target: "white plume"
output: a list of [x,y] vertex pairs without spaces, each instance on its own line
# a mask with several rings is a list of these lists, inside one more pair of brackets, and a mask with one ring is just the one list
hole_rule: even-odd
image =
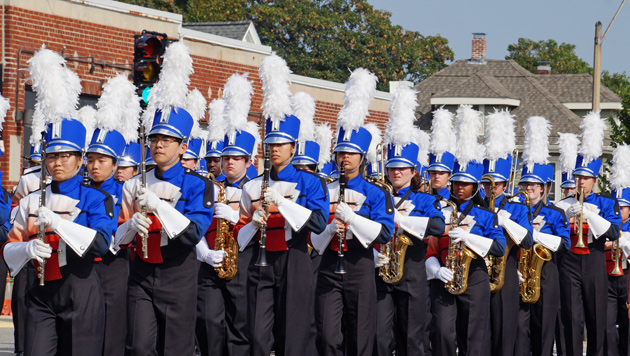
[[384,138],[384,143],[399,145],[403,147],[414,141],[414,130],[415,112],[417,105],[417,91],[409,87],[401,87],[395,93],[390,103],[389,110],[389,119],[387,123]]
[[455,144],[456,140],[455,133],[453,129],[453,120],[454,114],[443,107],[441,107],[433,112],[433,117],[431,131],[431,135],[430,152],[436,156],[440,156],[445,152],[455,153]]
[[253,88],[251,82],[247,79],[248,73],[243,74],[234,74],[229,77],[224,87],[223,98],[226,102],[225,115],[224,113],[226,124],[226,132],[239,131],[246,129],[251,102],[251,97],[253,93]]
[[630,146],[626,144],[619,144],[613,152],[613,156],[612,163],[613,165],[612,170],[611,181],[610,179],[611,188],[618,191],[630,187]]
[[209,105],[208,109],[209,113],[208,130],[209,128],[208,141],[211,142],[216,142],[224,140],[226,132],[225,105],[225,99],[214,99]]
[[366,157],[366,161],[373,165],[378,162],[380,158],[379,156],[379,152],[377,152],[377,146],[382,142],[381,131],[374,123],[369,123],[363,126],[367,130],[371,133],[372,137]]
[[583,157],[583,165],[586,165],[601,156],[604,136],[604,132],[607,126],[605,120],[600,118],[600,110],[596,112],[590,112],[584,117],[580,127],[582,130],[582,143],[578,153]]
[[81,90],[80,80],[77,75],[64,66],[65,60],[58,54],[43,47],[28,61],[32,84],[32,87],[36,94],[36,108],[42,113],[37,118],[45,121],[43,126],[38,123],[33,126],[41,127],[45,127],[47,123],[51,123],[60,121],[64,118],[71,118],[76,117],[79,97]]
[[482,163],[484,152],[483,144],[478,143],[478,138],[482,125],[481,113],[478,111],[473,109],[471,105],[460,105],[457,111],[456,122],[456,128],[457,146],[455,156],[460,166],[465,166],[471,162],[475,162]]
[[90,106],[83,106],[78,112],[77,119],[82,123],[86,130],[85,142],[84,147],[87,147],[91,141],[92,136],[94,132],[98,127],[97,116],[97,110]]
[[190,81],[190,75],[194,72],[193,67],[193,62],[188,48],[181,40],[170,44],[165,50],[162,67],[159,76],[159,81],[152,89],[150,93],[149,102],[155,102],[155,109],[164,110],[173,107],[185,108],[186,102],[186,98]]
[[10,103],[8,99],[3,97],[4,96],[0,95],[0,131],[2,130],[2,126],[5,120],[7,113],[10,108]]
[[186,104],[185,108],[191,115],[193,119],[193,127],[190,135],[190,139],[203,138],[207,137],[208,133],[203,130],[200,126],[199,122],[202,117],[204,117],[206,108],[206,100],[201,92],[197,89],[192,89],[188,94],[186,98]]
[[523,156],[523,164],[530,168],[532,168],[534,164],[545,164],[549,155],[548,142],[548,137],[550,133],[551,126],[546,118],[538,116],[532,116],[527,121],[524,128],[525,132]]
[[559,156],[561,171],[564,173],[571,173],[575,169],[576,161],[578,153],[578,148],[580,141],[576,134],[568,133],[559,133],[559,137],[558,141],[559,149],[560,156]]
[[253,135],[255,139],[255,143],[254,147],[252,151],[252,157],[251,157],[254,163],[256,161],[256,157],[258,154],[261,141],[260,129],[256,122],[251,121],[249,122],[248,122],[243,130]]
[[35,106],[31,126],[31,131],[32,133],[29,139],[31,146],[36,146],[40,141],[42,137],[42,133],[46,128],[46,124],[41,110],[36,104]]
[[357,131],[363,124],[369,112],[369,106],[376,93],[376,85],[378,80],[376,76],[365,68],[357,68],[351,74],[346,84],[344,95],[344,104],[338,114],[338,128],[343,127],[346,132]]
[[124,120],[128,117],[125,115],[130,106],[129,101],[136,101],[135,86],[128,80],[126,75],[122,74],[118,75],[108,80],[103,87],[103,92],[96,105],[98,109],[96,113],[96,127],[108,132],[111,131],[117,131],[124,135],[126,127]]
[[324,124],[316,125],[314,131],[315,141],[319,144],[320,148],[318,160],[318,168],[321,170],[325,164],[331,160],[331,152],[333,133],[331,127],[326,123],[322,123]]
[[153,121],[157,107],[155,103],[155,101],[149,101],[141,116],[141,123],[144,127],[145,132],[148,134],[150,131],[152,127]]
[[315,128],[314,119],[316,107],[316,101],[312,96],[302,91],[295,93],[291,98],[292,109],[293,113],[300,121],[300,127],[299,138],[300,142],[315,141],[315,134],[314,132]]
[[514,116],[510,114],[508,110],[500,110],[495,109],[494,113],[487,116],[486,121],[485,144],[486,158],[491,161],[494,161],[498,159],[506,159],[508,155],[514,151],[515,147]]
[[274,53],[267,57],[263,58],[259,70],[259,76],[262,82],[263,98],[262,106],[263,112],[263,116],[274,121],[283,121],[286,115],[291,115],[291,103],[290,99],[291,93],[289,87],[289,75],[291,71],[287,65],[286,61]]
[[430,147],[430,135],[426,132],[417,127],[414,127],[414,140],[416,144],[417,144],[419,148],[417,160],[421,166],[428,166]]

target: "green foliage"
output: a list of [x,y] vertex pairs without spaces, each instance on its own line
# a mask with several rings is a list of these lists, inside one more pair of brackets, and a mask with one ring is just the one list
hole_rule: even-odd
[[176,13],[181,14],[183,13],[182,9],[184,8],[188,0],[118,0],[118,1],[135,5],[151,8],[158,10]]
[[622,143],[630,144],[630,77],[627,76],[625,72],[621,74],[616,73],[611,75],[608,71],[603,71],[602,76],[602,85],[604,85],[619,95],[620,99],[621,99],[622,109],[618,114],[616,119],[612,118],[608,118],[611,134],[612,144],[615,148],[617,144]]
[[526,38],[519,38],[517,44],[510,44],[508,47],[508,54],[504,59],[512,59],[529,71],[535,74],[539,61],[546,61],[550,62],[552,74],[573,74],[592,73],[592,68],[575,54],[575,45],[566,43],[558,44],[555,40],[551,39],[545,41],[541,40],[537,42]]
[[184,22],[192,23],[195,22],[222,22],[243,20],[245,17],[245,0],[188,0],[184,14]]

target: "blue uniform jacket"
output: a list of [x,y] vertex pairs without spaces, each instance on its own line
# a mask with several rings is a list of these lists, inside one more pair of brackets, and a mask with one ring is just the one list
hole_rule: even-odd
[[538,216],[544,217],[544,225],[539,230],[540,232],[557,236],[562,237],[562,242],[557,252],[564,251],[569,251],[571,244],[569,223],[563,210],[557,207],[540,202],[534,206],[530,210],[534,222]]
[[364,196],[365,200],[358,211],[355,211],[356,214],[381,224],[381,230],[378,236],[374,241],[376,243],[386,243],[390,240],[395,228],[394,217],[394,208],[393,199],[390,193],[385,189],[366,181],[361,175],[357,176],[347,182],[347,188],[352,190]]
[[520,247],[527,249],[531,248],[533,245],[533,231],[532,218],[528,207],[524,203],[510,202],[504,194],[503,194],[495,199],[495,207],[499,209],[497,211],[504,210],[511,214],[510,219],[528,230],[528,234],[521,242]]

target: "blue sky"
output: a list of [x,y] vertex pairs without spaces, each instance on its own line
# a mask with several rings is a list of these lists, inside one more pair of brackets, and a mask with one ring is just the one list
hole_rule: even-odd
[[[417,31],[424,35],[440,35],[448,39],[456,60],[470,58],[472,35],[473,31],[486,33],[487,47],[487,59],[504,59],[509,44],[515,43],[521,37],[537,40],[553,39],[560,43],[564,42],[576,45],[575,53],[592,66],[595,28],[595,23],[601,20],[604,32],[622,1],[620,0],[552,0],[546,1],[536,0],[524,1],[502,0],[472,1],[450,0],[367,0],[377,9],[386,10],[392,13],[392,22],[406,29]],[[624,6],[605,38],[602,49],[602,69],[615,73],[625,72],[630,75],[630,0]]]

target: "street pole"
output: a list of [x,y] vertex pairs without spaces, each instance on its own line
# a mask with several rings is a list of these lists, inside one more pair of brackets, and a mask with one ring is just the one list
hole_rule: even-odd
[[600,106],[600,96],[601,74],[601,62],[602,34],[602,25],[601,21],[598,21],[595,26],[594,54],[593,77],[593,86],[592,109],[593,111],[597,111]]

